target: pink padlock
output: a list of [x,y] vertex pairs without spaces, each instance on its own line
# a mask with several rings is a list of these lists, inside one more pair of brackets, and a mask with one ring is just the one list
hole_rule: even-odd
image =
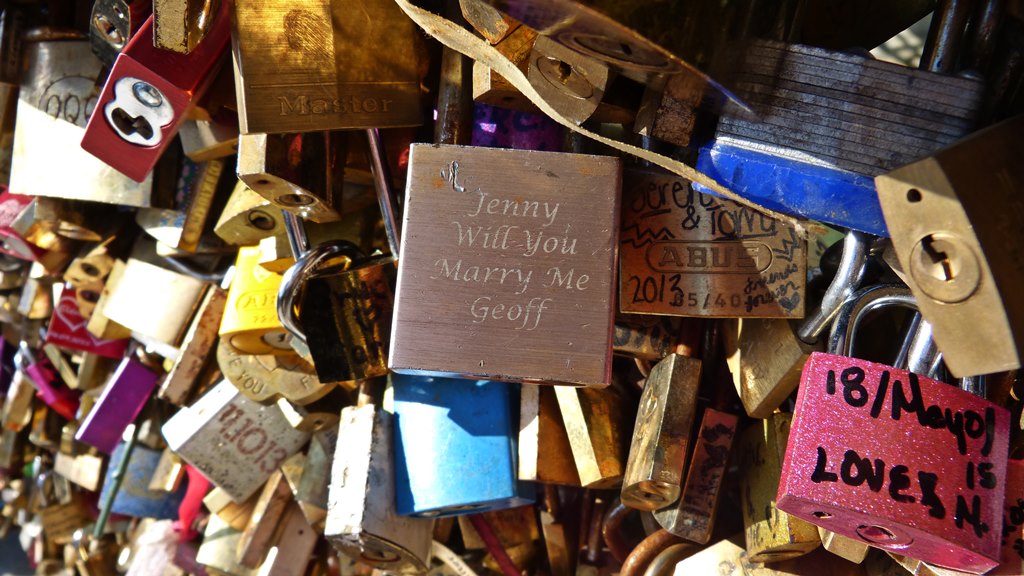
[[36,390],[36,396],[50,408],[67,420],[74,420],[79,406],[79,394],[68,388],[60,382],[55,370],[48,359],[44,358],[33,362],[25,368],[25,372],[35,386]]
[[987,572],[1000,563],[1002,518],[1006,482],[1009,429],[1009,411],[948,384],[880,364],[831,354],[813,353],[804,367],[777,497],[777,508],[842,535],[937,566],[975,573]]

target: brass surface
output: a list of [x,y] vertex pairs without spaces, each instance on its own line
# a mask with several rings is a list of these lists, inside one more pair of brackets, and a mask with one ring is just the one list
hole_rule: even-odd
[[651,511],[671,505],[679,497],[687,452],[690,445],[690,436],[696,409],[697,390],[700,382],[701,360],[670,354],[654,366],[646,380],[639,404],[621,494],[622,503],[638,510]]
[[870,549],[868,545],[864,543],[845,536],[840,535],[819,526],[818,529],[823,548],[831,553],[849,561],[858,564],[864,562]]
[[153,0],[152,10],[154,23],[153,38],[154,46],[179,53],[188,54],[200,43],[212,26],[213,16],[217,14],[221,0]]
[[555,392],[581,483],[584,487],[601,489],[618,487],[622,484],[626,457],[624,445],[627,424],[624,420],[627,408],[625,399],[615,386],[603,389],[577,388],[556,385]]
[[222,339],[217,348],[217,357],[218,363],[225,378],[247,397],[257,402],[268,403],[279,397],[301,404],[308,404],[330,392],[333,387],[319,382],[314,371],[302,358],[295,354],[265,354],[261,355],[239,354]]
[[214,227],[214,232],[227,243],[234,245],[256,245],[264,238],[284,234],[284,227],[280,209],[269,200],[247,187],[242,181],[238,181]]
[[617,197],[619,166],[617,159],[573,154],[416,144],[412,145],[389,368],[401,372],[471,375],[486,379],[538,383],[561,383],[601,387],[610,384],[614,263],[617,244]]
[[177,406],[184,406],[191,397],[194,386],[202,373],[210,362],[227,299],[227,292],[219,287],[210,287],[199,306],[184,338],[180,353],[160,385],[157,396]]
[[746,550],[751,562],[777,562],[799,557],[817,548],[821,543],[816,526],[778,510],[775,502],[781,475],[783,458],[788,440],[789,428],[792,418],[791,414],[775,413],[768,419],[756,422],[741,434],[739,447],[740,463],[740,489],[746,541]]
[[412,126],[422,123],[419,80],[426,67],[420,40],[413,24],[394,3],[388,0],[369,0],[356,5],[339,0],[317,0],[297,5],[289,0],[259,0],[234,5],[233,62],[235,66],[240,130],[243,134],[296,132],[377,127]]
[[879,198],[896,253],[922,315],[932,324],[934,339],[950,372],[957,377],[1002,371],[1020,367],[1024,343],[1024,301],[1017,293],[1024,282],[1021,254],[1024,249],[1018,232],[1024,207],[1019,191],[1024,180],[1024,155],[1018,141],[1024,126],[1024,117],[1019,116],[975,134],[935,154],[876,178]]
[[780,319],[747,319],[741,320],[738,345],[739,361],[739,370],[733,373],[741,400],[747,413],[754,418],[768,418],[793,392],[799,383],[803,366],[812,351],[824,351],[824,339],[818,345],[809,345],[800,340],[791,321]]
[[623,187],[619,304],[621,312],[689,316],[734,317],[739,316],[800,318],[804,313],[806,270],[806,240],[796,227],[730,201],[691,190],[691,182],[660,170],[635,168],[626,171]]
[[561,414],[554,390],[549,387],[535,386],[523,386],[520,392],[520,425],[518,441],[518,450],[519,480],[559,485],[580,486],[580,478],[575,466],[572,449]]
[[309,133],[285,134],[245,134],[239,137],[239,147],[237,169],[239,179],[248,187],[279,207],[316,222],[338,221],[342,207],[345,147],[347,140],[342,134],[317,131]]
[[115,260],[108,275],[105,283],[87,325],[87,330],[94,336],[98,338],[111,339],[128,338],[132,332],[127,328],[107,317],[106,312],[107,307],[115,288],[125,272],[126,264],[123,260]]
[[159,343],[177,347],[188,329],[195,310],[199,304],[208,285],[200,280],[150,264],[130,257],[125,266],[122,275],[114,287],[105,305],[104,315],[135,333]]

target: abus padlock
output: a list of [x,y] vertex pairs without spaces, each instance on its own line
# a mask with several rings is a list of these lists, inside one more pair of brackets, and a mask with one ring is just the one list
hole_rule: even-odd
[[86,329],[88,320],[81,315],[76,290],[67,285],[62,291],[54,309],[45,340],[47,344],[52,344],[66,349],[77,350],[98,355],[109,358],[118,358],[123,357],[128,345],[129,339],[109,339],[97,338]]
[[[149,487],[150,480],[157,471],[162,452],[137,443],[127,455],[128,463],[110,508],[113,513],[139,518],[173,519],[178,517],[178,509],[184,499],[187,489],[187,483],[182,483],[173,491],[154,490]],[[112,451],[107,473],[100,496],[100,502],[105,501],[116,483],[114,476],[126,454],[126,444],[120,441]]]
[[282,276],[266,270],[258,265],[259,247],[246,247],[239,248],[235,274],[232,280],[219,333],[222,341],[240,354],[290,354],[294,352],[288,344],[290,336],[282,326],[278,318],[276,305]]
[[696,407],[697,393],[701,376],[702,361],[671,353],[652,368],[643,387],[635,423],[621,494],[623,504],[636,509],[650,511],[666,507],[678,499],[680,492]]
[[[813,353],[804,368],[778,494],[779,508],[831,531],[935,565],[976,573],[983,573],[999,564],[1000,542],[999,527],[1005,493],[1009,420],[1007,410],[949,385],[888,366],[831,354]],[[908,305],[912,303],[908,289],[878,286],[863,290],[845,304],[832,330],[833,349],[849,352],[855,321],[866,311],[890,302]],[[904,439],[896,443],[874,443],[878,437]],[[843,422],[843,426],[822,426],[826,423]],[[870,427],[871,437],[862,432]]]
[[[10,190],[15,193],[39,196],[53,196],[133,206],[149,206],[153,180],[147,177],[142,183],[135,182],[81,148],[80,143],[90,116],[97,108],[97,87],[100,83],[103,66],[91,51],[87,41],[66,39],[54,34],[54,39],[46,40],[48,32],[44,32],[42,41],[25,43],[25,64],[27,70],[19,94]],[[54,158],[59,158],[59,164],[54,166]]]
[[1016,192],[1024,181],[1024,156],[1015,140],[1024,128],[1024,116],[1020,116],[974,134],[941,151],[876,178],[880,199],[896,253],[923,316],[932,324],[934,338],[952,375],[960,377],[1020,368],[1024,349],[1021,327],[1024,323],[1024,309],[1014,291],[1024,280],[1017,255],[1022,248],[1018,235],[1009,232],[1023,223],[1022,203]]
[[381,127],[412,126],[422,123],[419,83],[424,56],[417,30],[397,6],[384,0],[363,3],[355,11],[349,3],[337,0],[320,0],[305,3],[299,8],[285,0],[274,0],[258,4],[241,4],[234,7],[233,58],[241,133],[273,133]]
[[120,365],[79,427],[75,435],[75,439],[95,447],[104,453],[111,454],[118,445],[125,430],[136,418],[150,397],[157,384],[158,376],[134,357],[130,356],[123,359]]
[[[389,365],[396,372],[465,376],[521,382],[603,386],[610,384],[615,262],[618,217],[619,161],[614,158],[559,153],[413,144],[411,152]],[[515,193],[509,193],[505,178],[515,173]]]
[[861,56],[809,46],[759,41],[746,48],[738,79],[738,90],[759,114],[756,120],[744,113],[723,115],[718,124],[715,139],[701,149],[696,168],[745,197],[765,207],[880,236],[889,236],[872,179],[884,172],[931,153],[972,131],[984,90],[980,79],[932,73]]
[[309,434],[291,428],[276,405],[262,406],[242,396],[233,385],[226,381],[218,384],[192,405],[179,411],[163,425],[162,431],[170,448],[228,494],[235,502],[242,502],[256,491],[286,458],[298,451],[308,440]]
[[693,189],[689,181],[663,170],[633,167],[625,171],[623,187],[623,212],[620,248],[619,304],[621,312],[691,316],[800,318],[804,315],[807,250],[804,235],[794,224],[779,220],[732,201],[704,194]]
[[154,47],[153,17],[147,20],[117,58],[95,105],[96,114],[90,119],[81,143],[82,147],[125,175],[140,182],[145,179],[164,151],[173,141],[177,131],[196,99],[202,96],[220,65],[230,37],[230,24],[225,1],[216,14],[211,14],[212,25],[208,38],[187,56]]
[[402,573],[424,573],[429,565],[433,520],[400,516],[396,512],[396,467],[390,455],[393,447],[394,417],[376,404],[343,408],[338,435],[345,440],[337,442],[329,488],[324,536],[337,548],[352,558],[380,569]]
[[422,517],[437,517],[519,506],[531,503],[533,499],[533,485],[518,481],[517,471],[511,383],[392,374],[391,378],[395,424],[394,442],[396,510],[398,514]]

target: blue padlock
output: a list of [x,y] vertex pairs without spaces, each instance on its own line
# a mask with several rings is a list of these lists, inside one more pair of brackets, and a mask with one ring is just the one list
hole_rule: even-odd
[[[130,455],[130,459],[122,482],[111,507],[112,513],[135,517],[145,517],[157,519],[177,519],[178,509],[186,493],[187,481],[182,481],[175,492],[168,492],[148,489],[150,482],[157,470],[162,452],[137,443]],[[112,483],[112,476],[119,466],[124,454],[125,442],[120,442],[111,456],[99,501],[105,502]]]
[[[759,116],[755,119],[744,113],[725,113],[719,120],[714,139],[700,149],[696,168],[741,196],[770,209],[884,237],[888,235],[873,178],[938,150],[972,131],[985,88],[979,79],[939,74],[821,48],[757,40],[746,49],[735,83],[740,94]],[[702,192],[715,193],[694,182],[694,188]]]
[[518,481],[517,450],[518,419],[512,413],[518,405],[518,385],[500,382],[394,374],[390,376],[395,428],[394,436],[396,509],[398,514],[425,517],[438,517],[481,512],[531,504],[535,498],[533,484]]

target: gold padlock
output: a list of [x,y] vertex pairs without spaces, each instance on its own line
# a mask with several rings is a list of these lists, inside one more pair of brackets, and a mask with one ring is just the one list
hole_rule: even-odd
[[286,0],[271,0],[266,2],[237,4],[234,8],[233,61],[235,66],[240,130],[243,134],[297,132],[359,128],[413,126],[422,123],[419,80],[424,71],[423,49],[413,23],[393,2],[377,0],[361,3],[358,8],[338,0],[318,0],[297,6]]
[[560,485],[581,486],[580,477],[576,469],[572,449],[555,394],[555,390],[541,386],[523,386],[520,392],[520,421],[518,449],[519,480]]

